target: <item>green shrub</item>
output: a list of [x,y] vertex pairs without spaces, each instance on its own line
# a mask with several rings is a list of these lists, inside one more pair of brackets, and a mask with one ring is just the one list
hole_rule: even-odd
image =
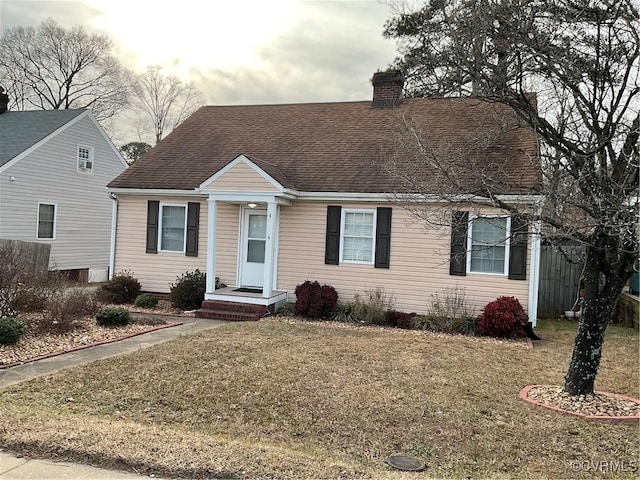
[[116,306],[106,306],[99,309],[95,316],[98,325],[105,327],[123,326],[130,323],[131,319],[128,311],[122,307]]
[[137,296],[140,294],[141,286],[138,280],[130,272],[124,271],[117,274],[108,282],[100,287],[98,294],[98,299],[103,302],[116,304],[133,303]]
[[417,315],[412,318],[413,329],[423,330],[430,331],[434,332],[441,331],[439,323],[437,319],[431,315]]
[[477,317],[469,316],[463,319],[457,323],[456,328],[457,333],[470,336],[475,336],[477,332],[478,328],[478,324]]
[[204,299],[206,288],[206,274],[197,269],[192,272],[186,272],[176,279],[176,282],[170,285],[170,293],[171,303],[173,307],[188,310],[195,310],[200,308]]
[[356,323],[360,321],[356,314],[355,309],[355,303],[351,302],[345,303],[338,303],[334,311],[331,316],[331,320],[339,322],[348,323]]
[[16,344],[26,332],[26,325],[22,319],[14,317],[0,317],[0,344]]
[[290,316],[294,315],[294,303],[292,302],[285,302],[280,305],[279,304],[277,311],[275,312],[279,315],[286,316]]
[[145,308],[153,308],[158,305],[159,300],[157,296],[153,294],[149,293],[145,293],[137,296],[134,303],[134,307]]

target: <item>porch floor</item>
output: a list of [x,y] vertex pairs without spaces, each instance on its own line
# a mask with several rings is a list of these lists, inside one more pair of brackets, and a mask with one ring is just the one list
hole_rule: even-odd
[[244,292],[237,292],[236,289],[241,288],[236,286],[229,286],[205,294],[205,300],[216,300],[260,305],[271,306],[287,300],[287,291],[273,291],[270,297],[267,298],[262,296],[262,293]]

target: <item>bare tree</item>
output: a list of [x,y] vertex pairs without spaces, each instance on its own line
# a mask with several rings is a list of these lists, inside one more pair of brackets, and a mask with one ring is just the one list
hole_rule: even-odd
[[152,66],[147,68],[146,72],[138,77],[134,87],[134,91],[137,102],[153,126],[156,144],[161,140],[166,130],[171,130],[176,127],[198,108],[202,105],[202,96],[196,89],[193,83],[184,83],[178,77],[162,74],[160,66]]
[[[586,245],[583,311],[564,387],[571,395],[592,393],[600,362],[605,330],[612,318],[615,302],[632,273],[638,257],[639,169],[640,25],[638,12],[632,0],[459,0],[449,1],[431,0],[417,10],[400,12],[386,23],[385,36],[397,39],[401,55],[395,65],[407,74],[410,94],[416,96],[446,96],[481,95],[483,99],[510,107],[520,121],[536,131],[540,140],[546,177],[545,187],[532,193],[544,196],[556,205],[537,213],[525,212],[531,221],[541,221]],[[410,174],[404,174],[423,193],[437,193],[451,188],[481,196],[507,211],[520,212],[522,207],[493,195],[502,180],[494,171],[478,171],[474,185],[456,185],[457,169],[474,170],[474,161],[464,152],[439,151],[422,140],[425,136],[407,121],[403,137],[411,146],[416,161],[429,164],[437,173],[417,184]],[[396,172],[407,172],[407,165],[399,165]],[[537,101],[530,93],[533,89],[538,92]]]
[[11,101],[11,107],[19,110],[32,108],[41,109],[58,109],[89,108],[98,121],[110,118],[127,105],[130,81],[129,74],[111,54],[112,42],[105,36],[87,33],[79,25],[67,31],[51,19],[46,19],[37,29],[17,27],[4,31],[0,37],[0,78],[4,78]]

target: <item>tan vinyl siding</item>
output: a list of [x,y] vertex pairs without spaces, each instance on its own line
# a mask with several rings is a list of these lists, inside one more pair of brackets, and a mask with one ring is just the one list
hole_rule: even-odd
[[[231,204],[218,203],[217,211],[218,215],[216,226],[216,243],[217,247],[216,260],[216,276],[220,277],[221,281],[230,286],[236,285],[238,259],[238,242],[240,214],[240,206]],[[204,234],[206,237],[206,229]]]
[[[468,302],[478,311],[487,303],[502,295],[514,295],[527,310],[529,281],[509,280],[506,276],[475,274],[460,276],[449,276],[450,228],[433,230],[414,220],[404,209],[393,207],[391,238],[391,257],[389,269],[377,269],[372,265],[360,265],[352,264],[324,265],[325,234],[327,203],[298,202],[289,207],[282,207],[281,215],[277,289],[289,291],[292,297],[296,285],[306,280],[314,280],[334,286],[343,300],[381,286],[385,293],[395,298],[395,308],[405,311],[423,313],[427,310],[432,294],[441,293],[445,287],[464,287]],[[343,208],[373,209],[381,205],[341,203]],[[527,263],[527,279],[531,275]]]
[[231,169],[223,174],[205,189],[205,191],[261,191],[274,192],[278,190],[268,181],[245,163],[239,163]]
[[[207,201],[201,198],[198,246],[198,257],[186,256],[182,253],[162,252],[155,254],[145,254],[146,239],[147,209],[147,200],[157,200],[162,203],[181,204],[198,201],[198,199],[179,197],[146,197],[119,195],[115,262],[114,272],[129,270],[139,279],[143,290],[162,293],[167,293],[171,284],[183,273],[198,268],[202,271],[206,271],[207,227]],[[220,252],[217,257],[216,275],[226,282],[231,278],[235,283],[237,241],[238,207],[233,205],[218,204],[217,239]]]
[[[51,244],[50,268],[59,270],[92,268],[105,270],[109,265],[110,239],[112,215],[112,202],[106,190],[107,183],[125,170],[125,165],[93,122],[88,116],[84,116],[51,137],[38,147],[6,169],[0,177],[0,238]],[[38,203],[55,204],[55,240],[36,240]],[[93,172],[89,174],[77,171],[78,145],[93,147]]]

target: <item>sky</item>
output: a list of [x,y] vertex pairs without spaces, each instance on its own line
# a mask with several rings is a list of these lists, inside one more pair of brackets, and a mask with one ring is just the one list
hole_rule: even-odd
[[395,41],[382,38],[384,22],[392,15],[392,1],[380,0],[345,1],[341,0],[182,0],[167,2],[159,0],[87,0],[65,1],[0,0],[0,28],[37,26],[49,16],[65,28],[81,24],[88,31],[105,34],[114,41],[114,52],[124,66],[140,74],[148,65],[161,65],[164,73],[176,75],[185,81],[194,81],[208,105],[287,103],[366,100],[371,98],[372,89],[370,79],[375,71],[385,70],[396,57]]

